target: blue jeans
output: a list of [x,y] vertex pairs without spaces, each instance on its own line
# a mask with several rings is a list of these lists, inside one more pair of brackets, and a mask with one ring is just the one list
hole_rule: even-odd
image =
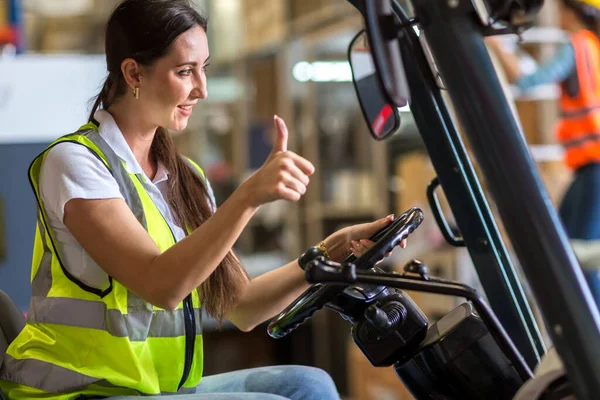
[[[154,396],[144,397],[144,400],[165,400],[169,399],[176,400],[339,400],[340,398],[333,380],[326,372],[318,368],[302,366],[273,366],[241,370],[227,373],[204,377],[196,390],[196,394],[160,396]],[[109,398],[113,400],[130,400],[139,399],[139,397],[125,396]]]
[[564,197],[561,202],[559,209],[559,215],[565,228],[567,234],[570,239],[595,240],[600,239],[600,163],[593,163],[584,166],[575,171],[573,180]]
[[[584,166],[575,171],[574,178],[559,207],[559,215],[564,226],[567,234],[570,239],[590,240],[600,240],[600,163],[592,163]],[[585,270],[583,271],[597,305],[600,309],[600,277],[597,271]]]
[[600,271],[590,270],[583,270],[585,276],[588,284],[590,288],[592,295],[596,301],[598,307],[600,308]]

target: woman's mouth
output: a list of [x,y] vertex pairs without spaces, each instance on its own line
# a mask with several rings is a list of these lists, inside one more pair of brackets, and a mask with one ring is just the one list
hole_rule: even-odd
[[192,113],[193,105],[180,105],[179,107],[178,105],[179,112],[186,117],[191,115]]

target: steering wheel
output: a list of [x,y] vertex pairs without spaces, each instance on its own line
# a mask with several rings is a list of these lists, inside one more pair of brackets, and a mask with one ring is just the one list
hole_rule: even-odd
[[[286,336],[311,317],[314,313],[322,308],[345,290],[346,286],[316,283],[312,285],[277,316],[273,318],[268,326],[267,331],[270,336],[277,339]],[[360,270],[367,270],[373,268],[376,263],[381,260],[416,229],[424,219],[423,212],[418,208],[412,208],[398,217],[390,224],[370,238],[375,244],[366,252],[357,258],[353,254],[346,258],[342,263],[353,263]],[[305,268],[320,254],[310,250],[299,258],[302,269],[309,270]]]

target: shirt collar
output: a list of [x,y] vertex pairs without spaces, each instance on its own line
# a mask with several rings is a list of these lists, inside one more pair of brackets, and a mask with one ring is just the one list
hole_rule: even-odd
[[[99,122],[99,128],[98,132],[120,159],[125,162],[125,167],[130,174],[141,174],[146,176],[143,170],[137,161],[116,122],[110,113],[101,109],[94,114],[94,118]],[[153,181],[155,184],[168,180],[168,173],[166,168],[160,161],[157,166],[157,172]]]
[[162,163],[158,162],[156,175],[153,181],[154,185],[168,180],[168,176],[169,174],[166,168]]

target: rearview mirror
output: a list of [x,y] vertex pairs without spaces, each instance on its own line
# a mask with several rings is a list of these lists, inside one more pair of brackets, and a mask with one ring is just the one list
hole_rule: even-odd
[[394,133],[399,129],[401,120],[398,108],[390,104],[383,92],[378,80],[372,54],[369,47],[364,29],[356,35],[350,44],[348,52],[348,58],[350,63],[354,85],[362,112],[370,131],[371,135],[377,140],[382,140],[388,137]]
[[396,22],[396,17],[392,9],[391,0],[364,0],[366,29],[379,82],[382,86],[384,95],[390,103],[396,107],[405,107],[410,101],[410,95],[403,64],[399,44],[399,34]]

